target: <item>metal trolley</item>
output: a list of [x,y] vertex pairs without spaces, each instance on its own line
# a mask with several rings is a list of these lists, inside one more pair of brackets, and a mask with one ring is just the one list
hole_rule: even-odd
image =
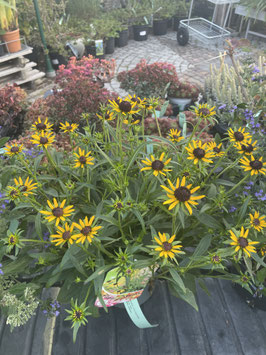
[[[177,37],[179,44],[184,45],[188,42],[189,37],[195,38],[203,42],[208,45],[216,45],[223,42],[224,38],[229,36],[230,32],[224,28],[226,24],[232,4],[240,1],[238,0],[206,0],[215,4],[215,7],[213,15],[212,21],[208,21],[207,19],[201,17],[197,18],[191,18],[192,11],[194,0],[191,1],[188,19],[180,20],[180,30]],[[216,25],[213,21],[215,16],[217,12],[217,5],[228,5],[227,12],[224,17],[223,27]]]

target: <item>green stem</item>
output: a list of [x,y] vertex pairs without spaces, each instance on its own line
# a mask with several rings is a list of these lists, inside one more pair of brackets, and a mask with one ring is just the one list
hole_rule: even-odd
[[41,243],[45,243],[50,244],[50,241],[46,241],[31,239],[21,239],[21,242],[26,242]]
[[51,155],[47,148],[45,148],[45,153],[47,157],[48,160],[55,170],[57,172],[58,172],[58,168],[55,163],[54,160],[53,160]]
[[231,194],[234,190],[238,188],[238,186],[239,186],[246,180],[250,177],[248,173],[244,178],[237,183],[232,189],[227,192],[225,196],[227,196]]
[[153,108],[153,113],[155,118],[158,131],[160,137],[162,137],[162,136],[160,128],[159,123],[155,110],[155,108]]

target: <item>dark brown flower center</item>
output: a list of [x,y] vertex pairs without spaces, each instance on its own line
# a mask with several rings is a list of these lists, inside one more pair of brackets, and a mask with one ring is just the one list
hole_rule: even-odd
[[202,108],[200,109],[199,110],[199,114],[203,115],[204,116],[208,116],[210,114],[210,110],[207,108]]
[[16,153],[19,152],[19,147],[15,146],[10,149],[10,150],[12,153]]
[[165,251],[170,251],[172,248],[172,244],[167,242],[163,242],[163,247]]
[[40,137],[40,144],[44,145],[48,143],[48,138],[46,137]]
[[152,166],[151,164],[153,170],[155,170],[159,171],[163,170],[164,166],[164,163],[160,160],[156,160],[152,162]]
[[242,277],[242,282],[248,282],[250,280],[245,276]]
[[20,187],[20,191],[22,192],[26,192],[27,190],[27,186],[24,186],[24,185]]
[[243,248],[247,247],[248,245],[248,240],[245,238],[241,237],[238,239],[240,247]]
[[76,319],[81,319],[82,315],[82,312],[78,310],[79,311],[75,311],[74,316]]
[[174,191],[174,195],[178,201],[179,200],[181,202],[185,202],[189,200],[191,195],[191,194],[190,190],[186,187],[184,186],[182,186],[178,188]]
[[63,216],[64,213],[62,208],[58,207],[57,207],[53,209],[52,212],[55,217],[59,217]]
[[242,133],[238,131],[236,132],[234,132],[234,136],[237,142],[238,141],[243,141],[244,140],[244,136],[243,133]]
[[256,226],[259,226],[260,224],[260,220],[257,218],[253,220],[253,224]]
[[190,176],[189,172],[185,172],[184,171],[183,176],[188,177]]
[[212,261],[216,263],[220,263],[221,259],[220,256],[216,255],[215,254],[212,258]]
[[43,123],[38,123],[37,125],[36,123],[36,128],[39,130],[44,130],[48,127]]
[[15,238],[12,236],[11,236],[9,241],[11,245],[12,244],[15,243]]
[[221,149],[217,147],[214,147],[213,150],[214,152],[219,153],[220,153]]
[[205,156],[205,150],[201,148],[197,148],[193,150],[193,154],[196,158],[201,159]]
[[241,147],[244,152],[251,153],[254,149],[253,145],[249,144],[247,145],[241,145]]
[[117,202],[115,207],[118,209],[122,209],[123,207],[122,203],[121,202]]
[[68,240],[69,239],[71,235],[70,231],[66,231],[62,234],[62,238],[65,240]]
[[85,156],[80,156],[79,158],[79,162],[82,164],[86,164],[87,159],[86,158]]
[[18,191],[14,189],[15,190],[10,191],[10,196],[12,197],[18,195],[19,192]]
[[93,229],[89,226],[85,226],[81,231],[82,234],[86,236],[90,234],[92,230]]
[[126,101],[121,101],[119,104],[119,108],[122,112],[126,112],[127,113],[131,111],[131,106],[130,102]]
[[107,121],[110,117],[110,114],[106,113],[108,114],[105,114],[105,118]]
[[258,160],[255,160],[250,162],[250,167],[251,165],[252,169],[256,170],[260,170],[263,166],[263,163],[262,162]]

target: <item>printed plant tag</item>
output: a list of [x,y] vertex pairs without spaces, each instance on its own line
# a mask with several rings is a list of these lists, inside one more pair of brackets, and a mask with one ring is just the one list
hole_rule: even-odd
[[141,36],[145,36],[147,32],[146,31],[142,31],[138,34]]
[[95,40],[96,54],[96,56],[99,56],[104,54],[103,40]]
[[[142,294],[143,290],[147,284],[152,275],[151,271],[147,266],[146,268],[138,269],[133,270],[129,278],[127,280],[123,275],[122,277],[118,275],[119,268],[115,268],[108,272],[105,278],[102,288],[102,297],[107,307],[110,307],[120,303],[126,302],[138,298]],[[98,297],[95,302],[95,306],[99,307],[103,307]]]

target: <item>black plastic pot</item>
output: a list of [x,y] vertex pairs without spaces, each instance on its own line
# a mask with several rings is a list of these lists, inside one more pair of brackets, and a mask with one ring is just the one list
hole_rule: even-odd
[[174,31],[178,31],[180,22],[182,19],[185,19],[185,17],[175,16],[173,18],[173,29]]
[[120,32],[119,33],[119,38],[118,36],[115,40],[115,45],[118,47],[123,47],[127,45],[128,43],[128,39],[129,35],[128,33],[128,29],[126,29]]
[[85,48],[86,56],[91,55],[95,57],[96,58],[100,59],[104,59],[105,57],[105,55],[102,55],[96,56],[96,46],[94,45],[85,45]]
[[260,293],[260,290],[256,290],[255,287],[250,287],[252,288],[254,292],[253,295],[240,285],[239,284],[235,284],[235,289],[237,293],[250,307],[255,308],[262,309],[260,310],[266,311],[266,297]]
[[148,26],[146,25],[133,25],[133,30],[134,40],[137,41],[146,41],[148,38]]
[[161,20],[154,20],[153,23],[153,31],[154,35],[158,36],[161,35],[165,35],[167,33],[168,25],[168,19],[163,19]]
[[223,123],[219,123],[221,122],[217,123],[210,129],[210,133],[214,136],[218,133],[222,139],[226,138],[228,134],[227,133],[227,132],[229,128],[229,126],[227,124]]
[[115,49],[115,39],[114,37],[110,37],[106,40],[105,44],[106,44],[105,50],[105,54],[110,54],[114,53]]
[[167,26],[168,28],[172,28],[173,24],[173,18],[172,17],[168,19],[167,20]]
[[56,52],[49,52],[49,55],[54,69],[57,70],[58,70],[60,65],[67,65],[68,59],[63,56],[60,54]]

